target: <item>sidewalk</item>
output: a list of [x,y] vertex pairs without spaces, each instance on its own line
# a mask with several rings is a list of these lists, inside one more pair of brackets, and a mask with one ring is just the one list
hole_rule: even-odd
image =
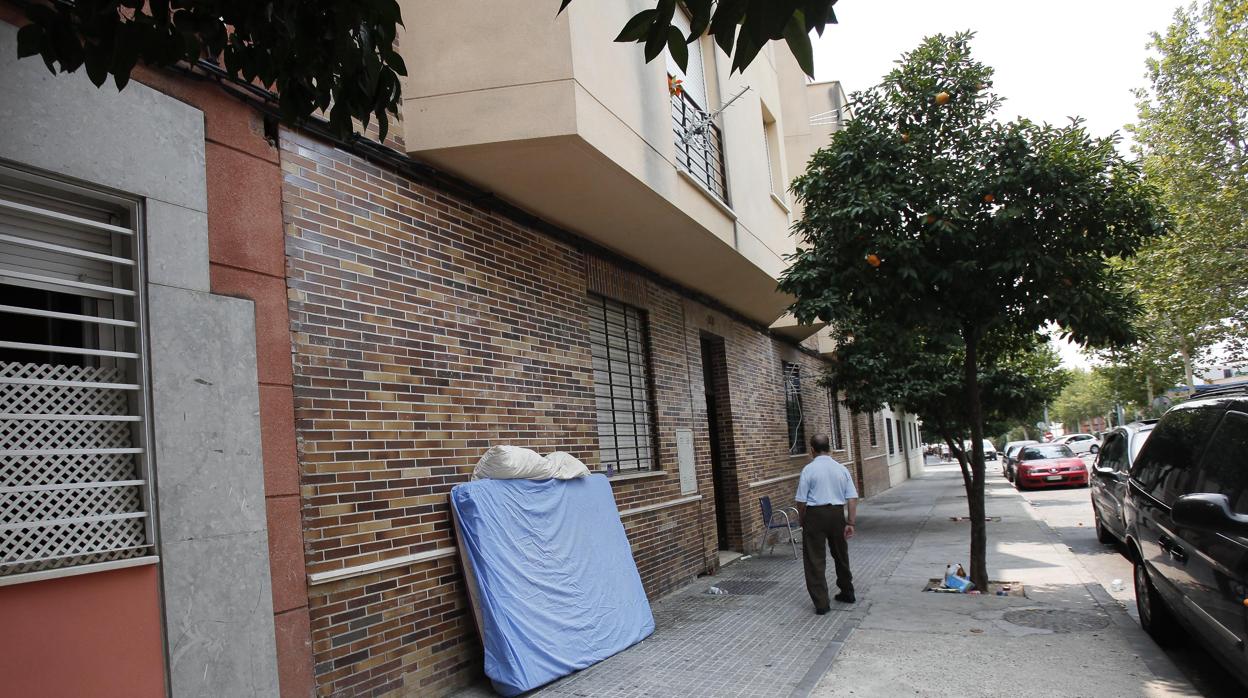
[[[860,504],[858,534],[849,544],[859,603],[849,607],[837,603],[827,616],[815,616],[804,586],[801,562],[780,544],[773,555],[743,559],[652,604],[657,629],[649,639],[601,663],[532,693],[537,696],[677,696],[681,698],[736,696],[946,696],[960,698],[1014,694],[1033,696],[1180,696],[1197,695],[1121,607],[1090,576],[1004,479],[989,477],[987,514],[1002,520],[989,523],[989,569],[993,579],[1024,582],[1028,598],[949,595],[921,592],[929,578],[941,576],[946,563],[966,562],[970,524],[948,520],[968,513],[957,466],[929,466],[927,476],[906,483]],[[461,698],[493,695],[485,683],[457,694]],[[711,585],[730,591],[728,595],[706,594]]]

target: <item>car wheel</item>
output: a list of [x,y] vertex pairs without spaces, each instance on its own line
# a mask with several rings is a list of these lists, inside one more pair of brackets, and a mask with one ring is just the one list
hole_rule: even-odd
[[1014,484],[1017,490],[1021,492],[1026,489],[1022,482],[1022,478],[1017,475],[1017,472],[1014,479]]
[[1099,509],[1093,505],[1094,515],[1094,522],[1095,530],[1098,542],[1105,544],[1114,544],[1117,540],[1113,534],[1103,525]]
[[1137,556],[1133,574],[1137,608],[1142,628],[1160,645],[1169,646],[1175,643],[1177,629],[1173,616],[1159,595],[1151,580],[1145,564]]
[[1089,447],[1089,452],[1094,455],[1098,454],[1099,450],[1099,446],[1095,445],[1093,445]]

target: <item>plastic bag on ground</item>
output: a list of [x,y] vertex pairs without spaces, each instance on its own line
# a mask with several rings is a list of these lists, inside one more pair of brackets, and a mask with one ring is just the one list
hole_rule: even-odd
[[944,585],[949,588],[954,589],[962,593],[966,593],[972,590],[975,586],[970,580],[965,577],[966,573],[963,567],[959,564],[951,563],[946,569],[944,580]]

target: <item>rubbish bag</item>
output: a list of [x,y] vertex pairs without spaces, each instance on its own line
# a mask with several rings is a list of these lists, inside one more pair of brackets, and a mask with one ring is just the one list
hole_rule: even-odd
[[944,585],[949,588],[954,589],[962,593],[967,593],[976,587],[967,577],[966,573],[961,564],[952,563],[947,566],[944,579]]

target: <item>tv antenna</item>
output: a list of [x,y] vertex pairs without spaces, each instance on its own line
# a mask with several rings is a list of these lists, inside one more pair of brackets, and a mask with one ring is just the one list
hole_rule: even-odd
[[706,147],[706,140],[713,122],[720,114],[752,88],[746,85],[717,109],[708,113],[699,111],[681,133],[680,138],[681,143],[687,146],[692,142],[697,141],[699,146]]

